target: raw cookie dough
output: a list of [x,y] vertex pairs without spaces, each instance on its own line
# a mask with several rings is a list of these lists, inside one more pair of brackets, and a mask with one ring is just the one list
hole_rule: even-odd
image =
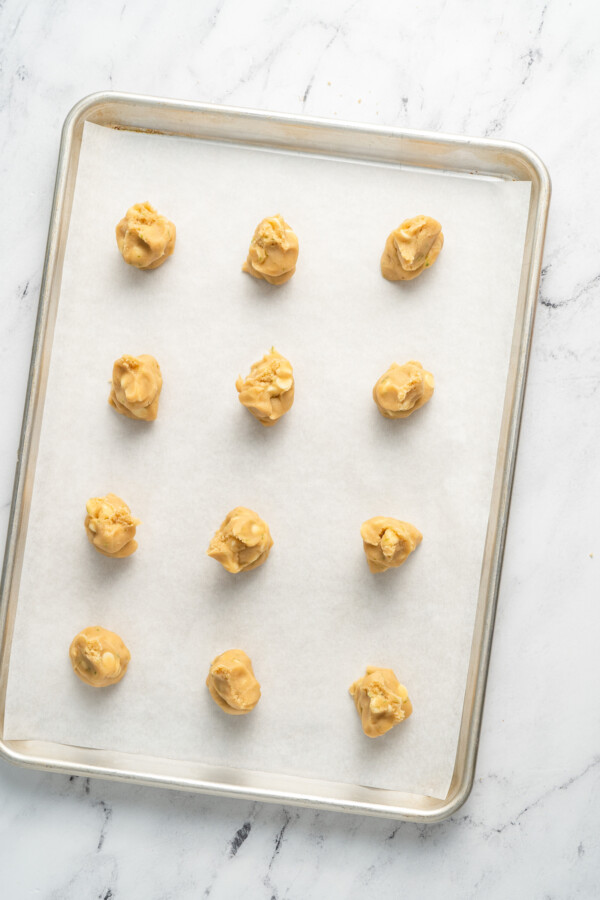
[[375,738],[384,734],[396,725],[410,716],[413,710],[406,688],[400,683],[391,669],[368,666],[365,675],[351,685],[349,692],[352,696],[361,719],[363,731],[368,737]]
[[381,414],[386,418],[395,419],[407,417],[430,400],[433,394],[435,383],[433,374],[425,370],[420,362],[412,360],[402,365],[393,362],[389,368],[378,380],[373,389],[373,398]]
[[210,693],[215,702],[227,713],[231,715],[244,715],[251,711],[257,704],[261,695],[260,686],[254,674],[251,661],[245,653],[238,649],[231,649],[217,656],[212,662],[206,682]]
[[132,555],[139,545],[135,539],[136,526],[140,524],[140,520],[132,516],[129,506],[119,497],[110,493],[101,498],[96,497],[89,500],[86,505],[87,513],[84,524],[88,538],[97,551],[108,557],[117,558],[123,558]]
[[155,210],[149,202],[134,204],[116,227],[116,236],[119,249],[125,261],[136,268],[147,270],[157,268],[173,253],[176,237],[176,229],[174,224]]
[[420,215],[405,221],[388,236],[381,259],[381,274],[389,281],[411,280],[417,277],[427,268],[433,265],[442,248],[444,241],[441,224],[429,216]]
[[266,561],[273,543],[268,526],[256,512],[244,507],[238,507],[229,512],[210,542],[207,554],[221,563],[226,570],[232,573],[248,571],[261,565]]
[[137,357],[125,355],[114,362],[112,377],[112,385],[108,401],[119,413],[133,419],[147,421],[152,421],[157,418],[159,401],[163,381],[159,364],[153,356],[144,354]]
[[250,373],[244,380],[240,375],[236,382],[236,388],[239,394],[239,400],[263,426],[270,427],[291,408],[294,398],[294,382],[292,366],[288,360],[273,348],[262,359],[251,366]]
[[262,220],[257,226],[250,244],[248,256],[241,269],[258,279],[263,279],[271,284],[279,285],[288,281],[294,275],[298,254],[298,239],[295,233],[281,215],[276,215]]
[[423,537],[420,531],[413,525],[393,518],[380,516],[372,518],[364,522],[361,527],[361,533],[364,549],[369,567],[371,572],[378,573],[402,565],[421,542]]
[[73,640],[70,646],[69,653],[72,665],[75,672],[81,680],[94,687],[105,687],[116,683],[122,679],[126,672],[131,656],[129,650],[118,635],[99,626],[94,626],[83,629]]

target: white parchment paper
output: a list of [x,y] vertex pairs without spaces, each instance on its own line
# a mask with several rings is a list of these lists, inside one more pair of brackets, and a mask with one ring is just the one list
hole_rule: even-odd
[[[86,124],[71,220],[11,658],[4,735],[5,739],[39,739],[378,786],[445,797],[455,759],[516,303],[529,198],[529,184],[478,180],[119,131]],[[437,264],[414,283],[390,284],[379,275],[379,259],[387,235],[405,216],[427,213],[442,221],[446,243]],[[294,408],[276,427],[264,430],[239,403],[233,382],[273,345],[293,362],[296,381]],[[264,567],[234,578],[204,554],[212,534],[231,507],[249,505],[267,520],[276,543]],[[376,742],[364,737],[348,688],[370,663],[392,668],[408,689],[415,709],[411,719]],[[175,254],[162,268],[145,274],[125,265],[115,245],[114,226],[130,205],[147,199],[178,226]],[[165,377],[158,420],[149,426],[120,417],[106,404],[113,361],[123,353],[156,355]],[[281,212],[300,235],[298,272],[286,286],[275,289],[240,272],[254,227],[263,216]],[[68,656],[69,642],[80,629],[95,623],[120,633],[133,654],[128,674],[116,688],[94,691],[73,676]],[[84,532],[85,501],[112,491],[125,499],[143,523],[138,529],[139,551],[128,560],[108,560],[91,549]],[[214,655],[232,647],[242,647],[252,659],[264,696],[251,716],[227,717],[212,702],[203,682]],[[419,359],[437,378],[433,401],[406,421],[385,421],[370,396],[373,384],[391,362]],[[359,531],[362,521],[378,514],[412,521],[424,534],[423,543],[403,567],[379,576],[368,572]]]

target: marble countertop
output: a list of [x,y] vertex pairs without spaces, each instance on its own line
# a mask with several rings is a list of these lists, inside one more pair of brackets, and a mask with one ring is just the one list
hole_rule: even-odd
[[600,869],[600,727],[589,687],[598,684],[598,495],[600,279],[596,207],[600,189],[596,160],[600,128],[595,99],[600,78],[599,10],[586,0],[508,0],[499,6],[456,0],[427,0],[417,5],[359,0],[245,3],[241,0],[182,0],[177,5],[125,0],[81,4],[70,0],[6,0],[0,4],[0,160],[5,228],[0,268],[3,293],[0,308],[0,541],[5,536],[62,121],[74,102],[91,92],[113,89],[391,125],[504,138],[528,144],[547,163],[553,182],[553,195],[475,786],[469,801],[452,819],[431,827],[177,793],[20,770],[0,762],[0,865],[4,897],[182,900],[189,898],[429,898],[597,898]]

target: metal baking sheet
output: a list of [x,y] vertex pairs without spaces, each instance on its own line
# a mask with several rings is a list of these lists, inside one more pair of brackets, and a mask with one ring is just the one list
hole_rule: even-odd
[[[419,162],[410,160],[411,140],[428,142],[425,136],[317,122],[302,121],[231,110],[217,110],[213,107],[199,107],[193,104],[166,103],[120,96],[108,95],[83,102],[80,119],[100,124],[187,135],[262,147],[340,157],[358,161],[386,162],[423,169],[437,168],[447,173],[475,171],[492,179],[507,178],[528,181],[531,186],[531,202],[510,372],[503,426],[507,433],[507,447],[513,425],[515,442],[518,417],[514,418],[515,408],[520,412],[525,364],[535,297],[536,274],[527,269],[532,265],[528,250],[532,227],[541,211],[541,232],[544,227],[548,196],[548,183],[544,181],[544,170],[538,162],[539,185],[534,181],[536,159],[526,151],[503,146],[501,153],[496,142],[475,142],[464,139],[448,139],[432,138],[430,142],[436,151],[435,158],[422,154]],[[483,689],[483,680],[487,659],[485,647],[486,629],[491,633],[491,619],[481,620],[482,613],[488,616],[494,605],[499,567],[499,554],[505,526],[507,495],[498,497],[498,488],[509,487],[503,480],[511,475],[514,461],[514,449],[503,458],[505,447],[501,438],[498,466],[492,506],[499,499],[497,515],[492,509],[488,534],[473,648],[454,778],[448,795],[443,802],[427,797],[323,781],[317,782],[293,776],[266,775],[241,769],[220,770],[197,763],[188,763],[187,774],[196,773],[193,786],[202,790],[214,790],[214,780],[226,781],[226,792],[259,795],[266,799],[282,799],[278,787],[286,791],[285,799],[294,802],[357,809],[364,812],[430,820],[447,814],[458,805],[457,798],[466,796],[473,775],[467,755],[478,731],[477,696]],[[160,782],[178,787],[176,774],[184,764],[173,760],[150,760],[147,771],[144,761],[136,754],[118,754],[110,750],[80,750],[79,753],[97,755],[111,754],[110,761],[116,770],[115,760],[122,760],[121,773],[137,771],[137,777],[146,779],[166,765],[169,775]],[[77,108],[65,125],[65,143],[70,139],[78,154],[65,174],[73,176],[67,198],[70,212],[81,134],[75,127]],[[3,610],[9,613],[7,621],[10,627],[10,606],[14,614],[17,590],[8,596],[11,579],[11,546],[15,532],[11,526],[3,588]],[[57,312],[59,280],[55,282],[55,291],[47,295],[47,286],[54,260],[50,255],[41,299],[40,314]],[[20,762],[34,764],[31,756],[36,742],[5,741],[4,749],[20,755]],[[446,153],[462,143],[466,155],[462,165],[437,164],[445,141],[449,145]],[[74,750],[65,744],[54,744],[52,753],[46,754],[45,764],[69,766],[68,760],[58,760],[65,751]],[[465,731],[465,712],[469,706],[471,682],[474,696],[464,752],[460,750]],[[474,676],[474,661],[483,648],[484,667],[478,678]],[[7,630],[2,661],[3,685],[5,689],[6,661],[8,651]],[[36,335],[36,350],[50,350],[51,338],[47,330],[45,343],[38,347],[39,329]],[[86,774],[107,774],[96,766],[98,755],[91,759],[86,762],[94,768]],[[471,149],[480,143],[480,160],[475,160],[471,151],[468,167],[464,167]],[[61,265],[66,235],[66,230],[58,250]],[[457,771],[462,764],[463,772],[453,797],[453,788],[457,781]],[[33,379],[38,375],[36,354],[34,350]],[[63,152],[61,156],[57,192],[60,187],[61,167],[65,160]],[[491,552],[489,580],[486,571],[491,542]],[[23,434],[27,437],[28,419],[27,412]],[[133,113],[134,108],[143,116],[143,123]],[[329,144],[324,144],[325,130],[329,131]],[[38,412],[38,435],[42,405],[40,401]],[[521,363],[520,377],[512,379]],[[192,109],[197,114],[184,122]],[[478,641],[477,628],[481,628],[482,641]],[[50,238],[51,245],[55,226],[53,221]],[[18,510],[13,507],[13,526]],[[526,172],[526,161],[531,165],[531,172]],[[40,379],[39,385],[45,389],[45,380]],[[20,485],[18,481],[15,496],[17,500]],[[534,291],[533,297],[529,296],[528,287]],[[545,186],[546,192],[544,205],[542,194]],[[49,309],[43,309],[47,299]],[[491,153],[496,146],[496,157]],[[16,589],[16,578],[11,585]]]

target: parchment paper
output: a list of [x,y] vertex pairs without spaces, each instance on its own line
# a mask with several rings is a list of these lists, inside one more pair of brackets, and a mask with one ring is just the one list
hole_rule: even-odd
[[[4,738],[36,739],[185,759],[446,796],[453,769],[469,656],[520,272],[530,184],[478,180],[127,132],[86,124],[68,241],[10,665]],[[446,243],[437,264],[414,283],[390,284],[379,275],[379,259],[387,234],[404,218],[423,212],[442,221]],[[274,429],[263,429],[239,403],[233,382],[273,345],[293,362],[297,395],[291,412]],[[204,554],[212,534],[231,507],[246,504],[266,519],[276,543],[264,567],[234,578]],[[348,688],[370,663],[392,668],[407,687],[415,709],[412,718],[378,741],[364,737]],[[147,199],[178,226],[175,254],[162,268],[145,274],[125,265],[117,249],[113,228],[129,206]],[[156,355],[165,377],[158,420],[149,426],[120,417],[107,404],[112,362],[123,353]],[[240,273],[250,238],[261,217],[281,212],[300,235],[298,272],[288,285],[276,289]],[[95,623],[120,633],[133,654],[128,674],[116,688],[94,691],[72,674],[67,650],[74,634]],[[124,497],[140,520],[138,553],[126,561],[103,558],[89,545],[83,528],[86,500],[111,491]],[[211,700],[204,681],[214,655],[232,647],[242,647],[252,659],[264,696],[251,716],[227,717]],[[370,396],[373,384],[391,362],[419,359],[437,378],[433,401],[406,421],[385,421]],[[402,568],[378,576],[368,572],[359,531],[362,521],[378,514],[412,521],[424,534],[423,543]]]

